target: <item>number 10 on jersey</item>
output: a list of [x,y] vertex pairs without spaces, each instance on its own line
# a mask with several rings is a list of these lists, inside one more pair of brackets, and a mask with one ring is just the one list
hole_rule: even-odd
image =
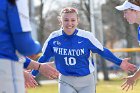
[[75,65],[76,63],[76,59],[73,57],[71,57],[67,58],[69,57],[64,57],[65,63],[67,65]]

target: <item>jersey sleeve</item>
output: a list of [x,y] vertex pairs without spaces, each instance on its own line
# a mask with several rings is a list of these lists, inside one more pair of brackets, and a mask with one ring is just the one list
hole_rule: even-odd
[[41,50],[41,46],[39,42],[33,40],[33,39],[30,32],[26,32],[24,33],[19,33],[13,34],[13,40],[14,38],[13,42],[15,46],[15,47],[18,51],[20,53],[25,56],[27,56],[39,53]]
[[114,55],[109,49],[105,48],[104,49],[103,51],[100,50],[96,48],[93,50],[91,50],[95,53],[97,53],[104,58],[109,61],[113,62],[115,64],[120,66],[122,62],[122,59],[119,58]]
[[13,4],[8,3],[7,14],[9,24],[11,33],[13,37],[14,40],[13,41],[15,47],[22,55],[27,56],[34,54],[38,54],[36,53],[40,52],[41,47],[39,43],[33,40],[31,36],[31,28],[29,20],[29,12],[27,0],[16,0],[16,5],[11,5]]
[[91,51],[92,49],[92,48],[96,47],[97,48],[102,51],[103,51],[103,46],[102,45],[95,37],[91,32],[87,32],[86,36],[89,42],[88,45],[88,47]]
[[16,5],[11,5],[9,2],[8,9],[8,13],[7,14],[11,30],[11,33],[28,32],[31,31],[31,27],[29,17],[29,12],[28,3],[27,2],[29,1],[25,0],[16,0]]
[[138,28],[138,42],[140,46],[140,25]]
[[97,53],[101,56],[109,61],[113,62],[114,64],[119,65],[121,64],[122,60],[114,55],[109,49],[103,47],[101,43],[95,38],[93,34],[89,34],[88,37],[89,40],[88,47],[93,53]]
[[26,57],[25,61],[23,66],[24,66],[25,69],[28,67],[31,61],[31,59],[27,57]]

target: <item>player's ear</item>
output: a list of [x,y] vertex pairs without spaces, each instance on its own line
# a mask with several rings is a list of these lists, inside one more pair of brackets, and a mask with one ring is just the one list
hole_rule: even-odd
[[62,25],[62,21],[61,16],[58,16],[57,18],[59,22],[59,25]]

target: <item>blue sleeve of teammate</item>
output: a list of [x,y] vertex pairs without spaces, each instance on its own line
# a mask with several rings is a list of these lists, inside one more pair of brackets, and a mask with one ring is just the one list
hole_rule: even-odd
[[[54,55],[52,50],[50,46],[48,45],[45,50],[45,51],[41,57],[39,58],[38,62],[42,63],[47,62],[48,62],[53,55]],[[32,75],[36,76],[39,72],[40,71],[34,70],[32,71]]]
[[26,59],[24,63],[24,68],[27,68],[31,61],[31,59],[27,57],[26,58]]
[[29,14],[27,0],[19,0],[17,4],[16,2],[16,5],[12,5],[9,3],[8,2],[7,14],[7,18],[9,23],[10,29],[12,35],[14,40],[13,41],[15,47],[18,51],[19,52],[23,55],[26,56],[34,54],[36,54],[40,51],[41,47],[39,43],[34,41],[31,36],[31,27],[29,18]]
[[94,50],[94,53],[98,53],[100,55],[104,58],[116,64],[116,65],[120,65],[122,62],[122,60],[114,55],[109,49],[106,48],[105,47],[103,51],[102,51],[98,49]]
[[31,32],[23,32],[25,33],[20,32],[22,33],[17,33],[13,34],[14,43],[16,48],[18,51],[19,52],[23,55],[26,56],[35,54],[39,53],[41,49],[41,45],[36,41],[33,40],[31,36]]
[[138,40],[140,46],[140,25],[138,28]]
[[19,1],[15,1],[17,2],[16,5],[11,5],[13,4],[8,3],[7,12],[7,19],[8,19],[11,32],[12,33],[26,32],[30,32],[31,30],[30,20],[29,15],[28,3],[27,2],[29,1],[25,0],[17,0]]

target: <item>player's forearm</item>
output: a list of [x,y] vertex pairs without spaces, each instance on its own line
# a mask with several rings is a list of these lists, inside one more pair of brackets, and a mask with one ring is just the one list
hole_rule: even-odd
[[[39,58],[38,62],[41,63],[43,63],[48,62],[48,61],[50,57],[43,55]],[[32,71],[32,75],[37,76],[35,75],[39,74],[39,71],[35,69]]]
[[19,51],[22,55],[27,56],[39,53],[41,49],[41,47],[39,43],[39,42],[33,40],[31,36],[31,32],[23,32],[25,33],[21,32],[19,33],[13,34],[14,42],[16,49],[17,47],[18,53]]
[[29,69],[31,69],[38,70],[40,63],[37,62],[27,57],[26,58],[26,59],[24,63],[24,68]]
[[112,62],[117,65],[120,65],[122,63],[122,59],[119,58],[114,55],[109,49],[105,48],[103,49],[105,50],[98,53],[104,58]]

